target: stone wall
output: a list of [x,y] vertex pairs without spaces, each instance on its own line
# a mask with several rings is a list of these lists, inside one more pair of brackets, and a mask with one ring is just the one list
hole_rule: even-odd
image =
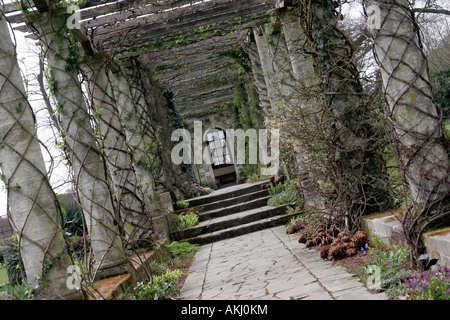
[[445,228],[434,231],[428,232],[423,235],[423,239],[427,249],[427,252],[430,254],[431,258],[435,258],[439,259],[438,264],[450,266],[450,227]]
[[[239,129],[234,127],[233,118],[224,111],[223,113],[217,113],[189,118],[186,122],[188,126],[186,129],[191,133],[192,139],[194,135],[194,121],[201,121],[202,123],[203,140],[202,149],[203,151],[207,146],[206,137],[206,133],[208,130],[217,128],[225,131],[228,129]],[[200,183],[204,183],[208,184],[212,188],[217,189],[218,187],[216,183],[213,171],[212,165],[204,163],[194,165],[194,171],[197,178]],[[239,175],[240,169],[238,165],[235,168],[237,177]]]
[[404,210],[400,209],[395,209],[397,210],[392,210],[381,213],[378,213],[366,216],[363,219],[363,229],[370,235],[372,239],[376,238],[388,247],[392,247],[399,244],[404,244],[404,240],[401,233],[402,231],[401,225],[399,219]]
[[[363,229],[369,234],[372,239],[377,239],[383,243],[388,248],[392,248],[396,245],[406,245],[402,235],[402,228],[399,219],[404,212],[403,208],[375,214],[364,217],[363,222]],[[422,238],[426,248],[426,252],[430,254],[430,258],[438,258],[438,264],[450,266],[450,227],[441,229],[428,232],[423,234]]]

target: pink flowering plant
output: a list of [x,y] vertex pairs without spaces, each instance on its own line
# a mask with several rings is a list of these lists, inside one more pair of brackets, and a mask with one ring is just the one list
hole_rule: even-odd
[[450,300],[450,269],[445,266],[438,265],[434,270],[427,270],[420,273],[412,273],[408,276],[403,276],[401,285],[391,289],[390,296],[393,298],[411,300]]

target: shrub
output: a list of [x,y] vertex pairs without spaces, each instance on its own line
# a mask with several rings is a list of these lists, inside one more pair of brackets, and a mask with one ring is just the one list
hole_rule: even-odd
[[25,274],[19,251],[19,246],[16,240],[4,247],[2,251],[3,251],[2,255],[3,255],[5,261],[5,265],[9,280],[10,285],[20,284],[25,278]]
[[23,284],[18,284],[18,283],[14,285],[7,284],[0,287],[0,292],[5,292],[9,299],[16,300],[31,300],[32,298],[32,288],[25,282],[21,283]]
[[293,227],[297,225],[297,224],[301,219],[301,217],[299,216],[297,216],[292,218],[288,221],[287,226],[288,227]]
[[84,257],[85,253],[89,253],[91,244],[90,240],[90,236],[87,232],[82,236],[78,236],[72,237],[71,242],[69,247],[69,251],[73,252],[78,258],[80,258]]
[[210,187],[204,186],[201,185],[196,183],[193,183],[188,186],[188,191],[189,195],[186,197],[190,198],[197,197],[209,194],[210,193],[213,191]]
[[445,69],[447,70],[442,70],[438,71],[430,72],[430,79],[434,89],[434,96],[436,103],[440,105],[443,111],[444,118],[448,118],[450,115],[450,69]]
[[71,204],[64,205],[62,209],[63,210],[62,221],[61,220],[62,227],[69,235],[80,236],[84,234],[85,230],[84,226],[82,210],[77,203],[69,203]]
[[288,182],[284,182],[286,183],[279,183],[274,186],[273,184],[270,184],[270,186],[268,190],[270,195],[271,193],[272,195],[277,194],[285,190],[290,186],[290,183]]

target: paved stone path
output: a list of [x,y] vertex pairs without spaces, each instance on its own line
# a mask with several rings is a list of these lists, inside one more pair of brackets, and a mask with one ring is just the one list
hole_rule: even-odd
[[334,299],[357,300],[370,299],[386,299],[385,294],[371,294],[362,284],[359,279],[338,266],[332,266],[331,262],[320,258],[317,251],[307,248],[297,242],[297,236],[285,234],[285,226],[280,226],[201,246],[196,255],[181,293],[181,299],[192,300],[259,300],[282,299],[280,300],[299,299],[327,300]]

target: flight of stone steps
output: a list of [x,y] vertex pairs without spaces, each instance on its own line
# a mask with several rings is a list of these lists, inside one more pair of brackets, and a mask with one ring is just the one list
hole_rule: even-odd
[[267,202],[271,195],[267,189],[262,190],[260,185],[270,183],[268,180],[256,183],[248,183],[236,185],[222,189],[216,190],[207,195],[185,200],[189,203],[189,207],[199,212],[199,224],[192,228],[184,230],[180,240],[196,244],[205,244],[221,240],[287,223],[296,213],[287,214],[288,205],[276,207],[268,206]]

